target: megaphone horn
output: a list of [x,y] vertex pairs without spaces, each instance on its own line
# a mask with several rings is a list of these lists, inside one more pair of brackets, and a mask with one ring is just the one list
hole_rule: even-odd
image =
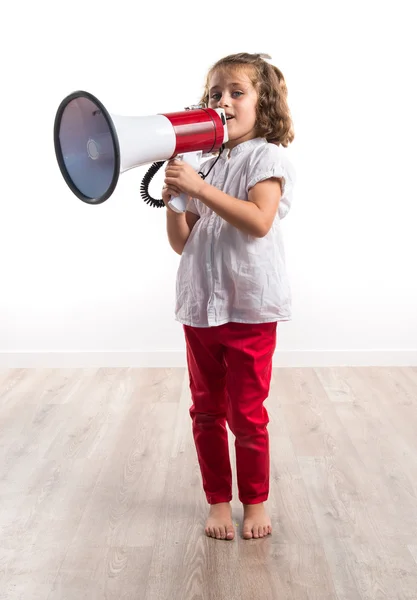
[[[196,152],[200,158],[203,154],[211,154],[219,150],[228,139],[225,113],[223,109],[212,109],[200,105],[191,107],[183,111],[149,116],[127,116],[111,115],[100,101],[90,93],[83,91],[76,91],[64,98],[57,111],[54,124],[54,138],[55,152],[59,167],[66,182],[74,194],[83,201],[90,204],[100,204],[109,198],[114,191],[120,174],[132,168],[157,161],[165,161],[175,157],[185,158]],[[180,203],[177,207],[182,211],[186,208]]]

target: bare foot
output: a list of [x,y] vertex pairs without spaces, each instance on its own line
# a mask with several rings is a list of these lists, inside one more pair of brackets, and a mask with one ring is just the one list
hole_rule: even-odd
[[259,504],[244,505],[243,539],[262,538],[272,533],[272,527],[270,518],[267,514],[263,503],[257,503]]
[[233,540],[235,535],[230,503],[219,503],[211,505],[208,519],[207,519],[205,531],[207,536],[219,539]]

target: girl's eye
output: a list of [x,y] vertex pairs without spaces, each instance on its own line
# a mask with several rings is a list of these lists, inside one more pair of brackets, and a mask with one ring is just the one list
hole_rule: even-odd
[[[218,101],[221,97],[221,94],[219,93],[214,93],[213,95],[212,93],[211,99]],[[243,93],[239,91],[236,91],[232,93],[233,98],[234,97],[240,97]]]

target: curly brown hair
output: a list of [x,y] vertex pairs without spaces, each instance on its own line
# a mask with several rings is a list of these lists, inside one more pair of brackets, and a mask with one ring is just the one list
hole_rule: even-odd
[[240,53],[229,55],[217,61],[209,70],[207,75],[203,94],[199,102],[209,105],[209,83],[214,71],[244,68],[258,93],[257,114],[257,136],[266,138],[268,142],[287,147],[294,139],[294,128],[287,100],[288,91],[284,76],[278,68],[263,59],[272,59],[268,54],[259,54]]

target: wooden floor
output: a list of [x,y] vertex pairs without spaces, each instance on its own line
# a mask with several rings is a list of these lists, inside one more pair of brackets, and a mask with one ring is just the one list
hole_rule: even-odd
[[203,527],[207,511],[191,431],[188,382],[185,369],[0,370],[0,600],[134,600],[417,600],[417,368],[325,368],[321,369],[275,369],[267,407],[270,415],[271,471],[270,510],[274,531],[268,539],[244,541],[240,536],[242,513],[235,490],[233,505],[237,534],[233,543],[205,538]]

